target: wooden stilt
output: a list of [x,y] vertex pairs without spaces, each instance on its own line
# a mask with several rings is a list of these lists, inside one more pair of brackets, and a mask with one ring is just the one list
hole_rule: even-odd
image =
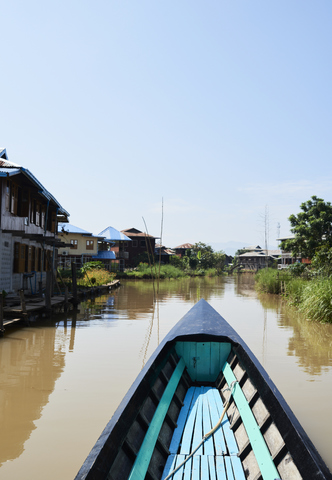
[[76,307],[78,304],[77,285],[77,278],[76,263],[72,262],[71,264],[72,274],[72,287],[73,303]]
[[2,336],[4,331],[3,316],[3,295],[4,294],[0,293],[0,336]]
[[45,300],[45,304],[46,310],[50,311],[51,309],[51,297],[52,279],[52,273],[51,271],[47,271],[46,274],[46,283]]

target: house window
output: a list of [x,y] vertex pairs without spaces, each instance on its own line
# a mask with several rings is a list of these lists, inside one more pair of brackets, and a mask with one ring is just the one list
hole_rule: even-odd
[[140,246],[143,247],[147,246],[146,245],[146,241],[145,240],[141,240],[140,242]]
[[86,250],[93,250],[94,246],[94,241],[92,240],[86,240]]
[[71,246],[69,247],[72,249],[77,249],[78,247],[78,240],[72,239],[70,241]]
[[136,248],[138,244],[137,241],[133,240],[135,241],[132,241],[131,245],[133,245],[131,246]]
[[124,243],[124,247],[128,247],[128,243],[126,240]]

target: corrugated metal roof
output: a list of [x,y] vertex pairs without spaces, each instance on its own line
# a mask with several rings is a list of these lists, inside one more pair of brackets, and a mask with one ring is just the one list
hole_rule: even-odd
[[107,260],[112,260],[116,259],[116,257],[115,252],[111,251],[99,251],[97,256],[92,256],[93,259],[101,260],[105,259],[103,260],[109,259]]
[[185,243],[176,247],[173,248],[175,249],[190,249],[194,246],[193,245],[189,243]]
[[92,233],[87,231],[68,223],[59,223],[58,226],[58,233],[64,232],[71,233],[75,233],[87,235],[93,235]]
[[110,226],[99,233],[99,236],[103,236],[106,240],[117,241],[131,241],[131,239],[129,238],[123,233]]
[[20,169],[18,168],[14,168],[10,169],[6,167],[1,167],[0,165],[0,177],[4,177],[9,176],[16,175],[20,173]]
[[33,174],[27,169],[21,166],[7,160],[8,157],[5,149],[1,148],[0,151],[0,156],[5,154],[6,158],[0,158],[0,176],[3,177],[16,175],[21,173],[28,177],[30,181],[36,185],[39,190],[39,193],[43,196],[48,200],[53,202],[58,208],[58,213],[65,215],[67,218],[70,214],[64,209],[50,192],[48,192],[45,188]]
[[154,239],[161,238],[159,237],[155,237],[149,234],[142,232],[137,229],[133,228],[120,231],[126,235],[133,237],[141,237],[145,238],[145,237]]

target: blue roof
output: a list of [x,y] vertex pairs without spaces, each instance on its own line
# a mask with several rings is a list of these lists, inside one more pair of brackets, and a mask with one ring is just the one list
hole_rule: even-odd
[[115,260],[116,258],[115,252],[111,251],[99,251],[97,256],[92,256],[93,259],[101,260],[104,259]]
[[[0,149],[1,156],[0,161],[0,177],[3,177],[17,175],[21,173],[27,177],[38,189],[40,194],[50,201],[54,202],[58,209],[58,213],[63,214],[68,218],[69,214],[59,203],[52,194],[45,189],[45,188],[33,174],[27,169],[22,166],[16,164],[12,162],[8,161],[8,157],[5,149]],[[4,154],[6,158],[2,158]]]
[[58,233],[64,232],[71,233],[77,233],[87,235],[92,235],[92,233],[87,231],[68,223],[59,223],[58,226]]
[[132,240],[121,232],[110,226],[98,234],[106,238],[106,240],[117,241],[130,241]]

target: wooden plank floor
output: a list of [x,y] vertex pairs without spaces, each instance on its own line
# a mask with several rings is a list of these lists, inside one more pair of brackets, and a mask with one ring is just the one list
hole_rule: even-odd
[[[222,400],[217,389],[210,387],[191,387],[188,391],[177,422],[177,427],[174,432],[169,450],[171,454],[167,461],[162,477],[164,479],[178,466],[182,463],[199,444],[203,436],[211,430],[217,423],[223,411]],[[226,414],[221,426],[197,451],[171,478],[177,480],[245,480],[242,464],[238,456],[239,452],[235,438],[229,424]]]

